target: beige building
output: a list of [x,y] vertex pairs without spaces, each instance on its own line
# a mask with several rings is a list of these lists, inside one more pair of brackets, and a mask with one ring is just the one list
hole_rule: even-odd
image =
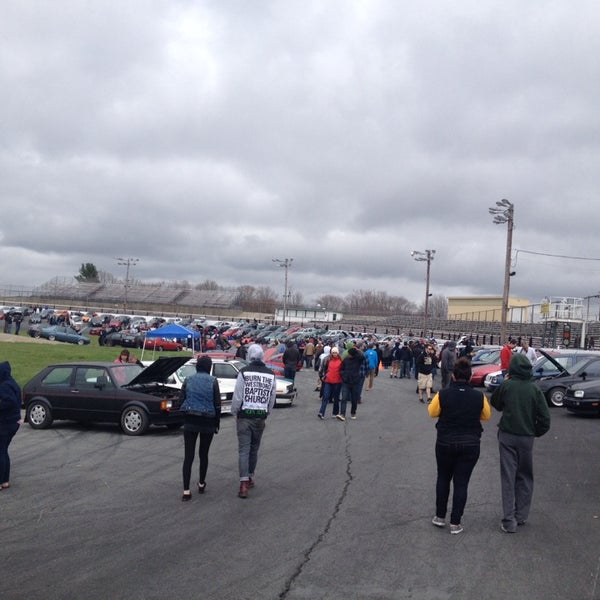
[[[466,296],[464,297],[448,297],[448,319],[483,321],[501,321],[502,303],[502,296]],[[508,320],[512,322],[527,322],[530,318],[530,310],[532,306],[530,301],[526,299],[510,297],[508,303],[509,311]]]

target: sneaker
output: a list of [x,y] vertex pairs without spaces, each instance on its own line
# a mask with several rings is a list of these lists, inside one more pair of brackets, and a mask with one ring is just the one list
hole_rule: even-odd
[[519,520],[521,521],[517,521],[517,525],[520,526],[524,526],[526,524],[526,520]]
[[432,520],[432,524],[437,527],[444,527],[445,525],[445,521],[444,519],[437,516],[434,516]]
[[324,419],[324,416],[320,413],[318,413],[318,418],[322,420]]
[[243,498],[244,499],[248,497],[248,490],[249,484],[248,486],[248,481],[241,481],[239,490],[238,494],[239,498]]
[[511,530],[507,529],[503,523],[501,525],[501,531],[505,533],[516,533],[516,531],[515,530]]
[[459,534],[463,532],[463,528],[461,524],[450,524],[450,533],[453,534]]
[[351,417],[349,417],[353,420],[356,420],[357,419],[356,415],[351,415]]
[[345,417],[343,415],[339,414],[335,416],[337,417],[336,418],[341,421],[345,421]]

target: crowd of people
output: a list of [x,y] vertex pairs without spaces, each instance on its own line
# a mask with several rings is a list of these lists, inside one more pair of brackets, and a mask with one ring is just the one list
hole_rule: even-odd
[[[345,422],[348,406],[351,419],[356,419],[363,392],[373,391],[376,376],[389,365],[391,378],[416,378],[419,401],[427,404],[429,416],[437,419],[435,451],[437,469],[435,513],[431,523],[438,528],[445,527],[451,488],[450,534],[460,534],[463,530],[462,519],[467,499],[469,481],[480,456],[481,422],[491,419],[491,406],[502,413],[498,426],[498,438],[502,502],[501,530],[513,534],[528,520],[533,492],[533,453],[534,439],[545,434],[550,428],[550,415],[544,395],[532,379],[532,368],[536,353],[524,342],[517,351],[516,340],[508,340],[501,352],[501,367],[505,374],[504,382],[492,393],[491,400],[470,385],[472,344],[465,343],[460,354],[454,342],[446,342],[440,351],[434,340],[395,341],[384,364],[384,351],[375,340],[338,341],[327,344],[311,339],[299,349],[295,342],[286,343],[283,355],[285,374],[294,379],[298,362],[317,371],[321,402],[317,417],[324,420],[328,406],[332,404],[332,417]],[[248,363],[238,374],[230,409],[235,418],[238,443],[239,498],[246,499],[254,486],[258,455],[267,419],[275,404],[276,390],[275,373],[265,365],[263,346],[253,343],[247,347],[237,341],[236,356],[245,357]],[[185,380],[180,395],[184,418],[183,431],[184,458],[182,468],[183,489],[182,502],[192,499],[190,485],[192,468],[198,443],[199,469],[197,487],[198,494],[205,493],[211,443],[220,428],[221,398],[218,380],[211,375],[212,359],[207,355],[197,358],[195,374]],[[0,491],[10,488],[10,462],[8,448],[21,423],[21,390],[11,374],[10,363],[0,362]],[[140,364],[137,358],[124,348],[115,362]],[[433,379],[438,367],[441,371],[441,387],[433,393]]]

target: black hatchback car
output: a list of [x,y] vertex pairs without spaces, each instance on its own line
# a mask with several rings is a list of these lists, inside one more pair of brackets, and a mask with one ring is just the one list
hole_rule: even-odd
[[54,420],[72,420],[84,422],[118,423],[125,434],[134,436],[144,434],[152,424],[176,428],[183,424],[183,415],[179,410],[179,391],[165,385],[168,378],[187,361],[188,356],[160,358],[146,368],[133,364],[102,362],[61,363],[48,366],[30,380],[23,388],[22,397],[27,421],[33,429],[49,428]]

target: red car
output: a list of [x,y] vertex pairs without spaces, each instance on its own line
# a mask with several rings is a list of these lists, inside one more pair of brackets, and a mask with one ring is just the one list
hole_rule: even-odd
[[472,374],[470,382],[472,386],[483,386],[486,376],[490,373],[500,370],[500,362],[499,360],[491,364],[485,364],[473,367],[472,370]]
[[165,350],[168,351],[183,351],[183,345],[175,340],[164,338],[159,337],[157,338],[146,338],[144,344],[144,348],[147,349],[161,351]]

